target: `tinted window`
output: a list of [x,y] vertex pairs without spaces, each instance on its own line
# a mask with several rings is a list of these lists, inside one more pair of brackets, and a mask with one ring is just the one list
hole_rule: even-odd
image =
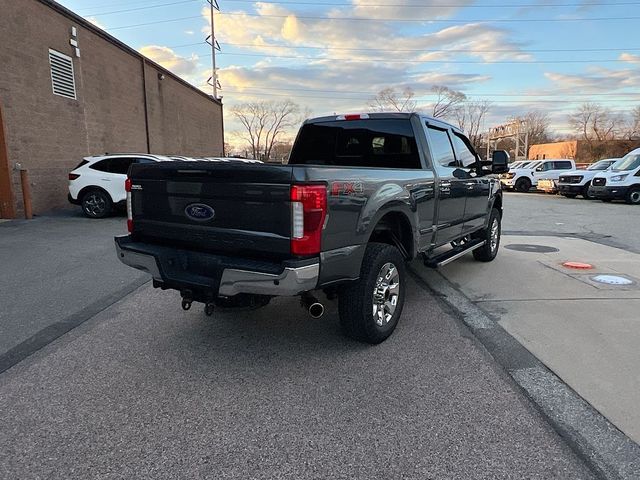
[[573,168],[571,162],[567,161],[557,161],[559,162],[554,162],[555,166],[555,169],[568,170],[572,169]]
[[454,133],[453,138],[457,158],[462,167],[468,168],[474,166],[476,162],[476,156],[472,149],[473,148],[468,145],[467,141],[457,134]]
[[429,135],[429,141],[432,153],[434,157],[434,162],[446,167],[456,167],[457,165],[454,155],[452,145],[448,134],[446,130],[443,130],[432,127],[428,127]]
[[117,174],[122,174],[127,175],[130,165],[133,163],[134,159],[130,158],[112,158],[111,161],[111,172]]
[[421,165],[416,143],[411,124],[408,119],[369,119],[371,120],[336,121],[308,124],[303,126],[291,152],[289,164],[302,164],[397,168],[420,169]]
[[145,158],[140,158],[136,159],[136,161],[137,164],[143,164],[156,163],[156,161],[154,160],[149,159]]
[[546,162],[542,164],[537,168],[541,171],[548,171],[553,169],[553,162]]
[[103,172],[110,172],[110,166],[111,160],[109,159],[105,159],[107,160],[102,160],[90,166],[89,168]]

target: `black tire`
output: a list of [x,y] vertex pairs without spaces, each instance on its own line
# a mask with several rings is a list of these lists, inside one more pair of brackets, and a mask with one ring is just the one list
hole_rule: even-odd
[[108,194],[102,190],[95,189],[87,192],[83,195],[81,202],[82,209],[85,215],[90,218],[103,218],[107,216],[112,212],[113,206],[112,200]]
[[501,236],[501,215],[498,209],[492,209],[487,228],[474,235],[474,238],[479,238],[485,240],[485,244],[483,246],[473,250],[473,256],[477,261],[488,262],[494,260],[497,255],[499,248]]
[[582,197],[585,199],[591,200],[595,198],[594,196],[589,194],[590,182],[588,182],[583,188],[582,193]]
[[570,199],[574,199],[578,196],[575,194],[563,194],[564,197],[565,195],[565,197]]
[[[367,245],[362,263],[359,280],[349,283],[339,291],[339,313],[341,325],[346,335],[356,340],[372,344],[379,344],[388,338],[394,331],[401,315],[405,299],[406,283],[406,270],[405,261],[399,250],[392,245],[377,243],[371,243]],[[387,304],[395,302],[394,310],[389,313]],[[381,316],[374,316],[376,306]],[[390,264],[394,272],[388,269]]]
[[530,180],[527,178],[519,178],[521,179],[517,180],[515,186],[515,190],[519,192],[524,193],[528,192],[531,188],[532,185]]
[[640,205],[640,186],[633,186],[635,187],[631,187],[625,199],[628,204],[636,205]]

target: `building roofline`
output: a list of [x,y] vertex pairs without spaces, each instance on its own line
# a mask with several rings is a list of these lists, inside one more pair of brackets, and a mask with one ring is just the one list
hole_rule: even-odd
[[183,85],[198,93],[209,100],[219,105],[223,105],[220,99],[216,99],[178,76],[174,73],[150,59],[136,50],[108,33],[74,12],[63,6],[54,0],[37,0],[41,3],[76,23],[129,54],[138,58],[154,67]]

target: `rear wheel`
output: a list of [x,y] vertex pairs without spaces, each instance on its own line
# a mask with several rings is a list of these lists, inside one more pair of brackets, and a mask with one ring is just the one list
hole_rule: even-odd
[[501,235],[501,215],[498,209],[492,209],[491,215],[488,223],[488,227],[475,235],[475,238],[479,238],[486,241],[483,246],[473,250],[473,256],[477,261],[488,262],[494,260],[497,255],[500,243]]
[[83,211],[88,218],[103,218],[111,213],[113,206],[110,196],[104,191],[95,189],[97,190],[91,190],[84,194],[82,198],[81,204]]
[[531,188],[532,185],[530,180],[527,178],[522,178],[518,180],[517,181],[515,185],[515,190],[522,193],[528,192]]
[[393,332],[401,315],[405,299],[406,269],[404,259],[398,249],[390,245],[378,243],[369,243],[366,248],[358,281],[350,283],[339,291],[339,312],[341,325],[347,335],[357,340],[372,344],[380,343],[389,337]]
[[626,202],[629,204],[638,205],[640,205],[640,187],[632,187],[629,191],[626,198]]

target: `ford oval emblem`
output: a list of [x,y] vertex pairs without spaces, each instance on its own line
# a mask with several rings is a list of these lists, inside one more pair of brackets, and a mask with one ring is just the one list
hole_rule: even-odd
[[202,222],[209,221],[213,219],[215,215],[215,210],[206,204],[198,203],[190,204],[185,208],[185,215],[190,219],[195,221]]

